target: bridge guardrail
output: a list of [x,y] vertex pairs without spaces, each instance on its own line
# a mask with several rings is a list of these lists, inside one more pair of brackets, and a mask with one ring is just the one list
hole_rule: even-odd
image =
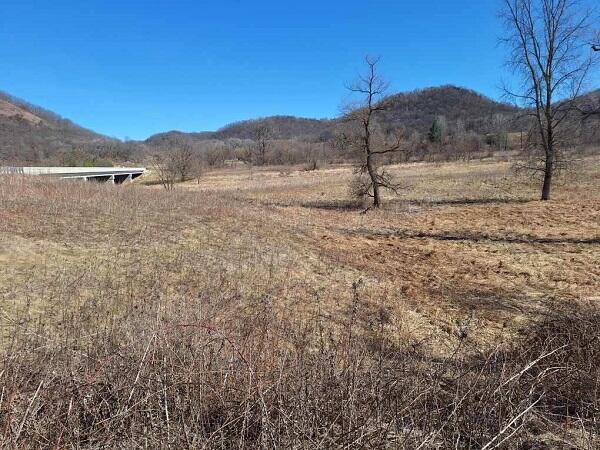
[[14,167],[6,166],[4,167],[0,167],[0,174],[8,175],[11,174],[23,174],[25,173],[23,167]]

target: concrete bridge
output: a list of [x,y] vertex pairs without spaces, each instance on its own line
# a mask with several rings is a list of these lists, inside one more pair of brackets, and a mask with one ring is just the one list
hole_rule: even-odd
[[114,183],[122,183],[130,181],[140,176],[145,172],[146,168],[104,167],[0,167],[0,175],[5,174],[17,174],[26,175],[47,176],[68,179],[75,179]]

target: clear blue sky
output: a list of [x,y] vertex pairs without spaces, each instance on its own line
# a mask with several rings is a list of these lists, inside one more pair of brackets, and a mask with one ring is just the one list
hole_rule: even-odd
[[496,44],[502,28],[497,18],[498,0],[384,0],[222,1],[45,0],[0,0],[0,89],[54,111],[86,127],[113,137],[143,139],[154,133],[174,129],[186,131],[214,130],[232,121],[277,114],[317,117],[335,117],[345,93],[344,84],[356,77],[365,53],[383,56],[381,69],[395,92],[449,83],[464,86],[498,99],[502,74],[503,50]]

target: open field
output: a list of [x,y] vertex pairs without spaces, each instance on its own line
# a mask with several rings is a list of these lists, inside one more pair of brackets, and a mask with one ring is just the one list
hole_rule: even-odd
[[[385,210],[363,214],[364,206],[348,197],[349,168],[345,167],[313,172],[282,172],[274,171],[213,173],[204,177],[200,183],[187,183],[188,190],[222,194],[233,203],[243,203],[247,212],[244,220],[245,228],[260,237],[295,248],[297,261],[295,273],[315,289],[323,289],[322,301],[328,305],[339,305],[339,295],[354,279],[362,278],[374,299],[388,298],[386,305],[400,315],[411,314],[410,322],[421,332],[429,329],[439,336],[454,337],[457,323],[468,317],[479,325],[472,331],[485,335],[515,326],[533,317],[549,298],[598,301],[600,292],[600,187],[600,159],[581,162],[582,172],[569,174],[569,183],[557,187],[556,200],[547,204],[538,201],[537,185],[526,179],[516,179],[508,163],[417,164],[395,167],[394,172],[407,186],[400,196],[388,199]],[[325,280],[319,265],[328,266]]]
[[539,202],[538,184],[514,174],[508,161],[398,165],[390,168],[405,186],[399,196],[386,198],[383,210],[363,213],[364,205],[348,196],[351,167],[338,166],[310,172],[281,169],[222,169],[166,191],[159,186],[116,186],[15,177],[0,177],[0,346],[4,354],[0,375],[0,428],[5,446],[96,446],[102,443],[154,447],[159,440],[177,447],[329,447],[480,448],[489,442],[509,448],[596,448],[599,442],[600,386],[600,157],[582,160],[556,184],[553,201]]

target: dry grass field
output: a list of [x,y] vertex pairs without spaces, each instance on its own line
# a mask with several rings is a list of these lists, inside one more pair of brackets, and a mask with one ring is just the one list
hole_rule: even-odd
[[[258,242],[278,243],[294,260],[294,275],[320,294],[321,301],[334,316],[336,308],[344,308],[339,296],[354,280],[363,279],[365,293],[373,303],[381,302],[399,317],[405,316],[416,333],[430,333],[453,340],[461,323],[469,319],[474,339],[491,337],[507,328],[512,329],[535,317],[548,304],[545,300],[559,298],[565,301],[600,301],[600,159],[590,159],[581,162],[556,189],[555,200],[549,203],[538,202],[537,184],[527,179],[515,178],[510,163],[486,162],[443,164],[416,164],[393,167],[393,172],[406,186],[401,195],[388,199],[384,210],[361,214],[365,205],[348,197],[348,184],[352,173],[349,167],[340,167],[313,172],[291,171],[226,171],[209,174],[199,183],[190,182],[184,187],[193,192],[220,194],[245,215],[239,219]],[[294,305],[294,314],[300,314],[303,306]]]
[[553,201],[539,202],[538,184],[514,174],[508,161],[401,165],[390,168],[404,186],[398,196],[386,197],[383,210],[364,213],[365,206],[348,195],[351,167],[337,166],[310,172],[285,168],[215,170],[168,193],[159,186],[117,186],[13,177],[0,177],[0,345],[3,355],[0,371],[0,439],[5,447],[109,447],[332,448],[599,448],[600,434],[600,157],[581,160],[556,183]]

